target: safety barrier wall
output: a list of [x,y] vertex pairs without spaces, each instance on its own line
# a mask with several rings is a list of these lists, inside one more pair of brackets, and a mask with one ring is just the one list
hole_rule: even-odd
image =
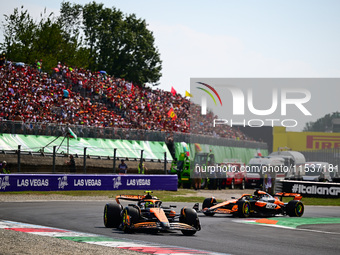
[[294,181],[283,180],[282,182],[281,180],[282,186],[282,190],[283,192],[292,193],[298,193],[302,195],[304,197],[310,197],[331,198],[340,198],[340,183],[332,183],[316,182]]
[[62,174],[12,174],[6,175],[0,175],[0,192],[23,191],[37,191],[86,190],[161,190],[176,191],[178,183],[177,175],[94,175]]

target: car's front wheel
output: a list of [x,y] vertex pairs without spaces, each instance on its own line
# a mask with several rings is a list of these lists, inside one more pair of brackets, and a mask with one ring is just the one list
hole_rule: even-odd
[[197,230],[181,230],[184,235],[189,236],[194,235],[200,227],[199,219],[197,214],[196,211],[190,208],[182,208],[181,211],[180,215],[180,219],[179,219],[181,223],[184,223],[195,228]]
[[[213,197],[209,198],[207,198],[203,201],[202,208],[202,209],[207,208],[209,208],[215,205],[217,204],[215,203],[217,203],[215,198]],[[212,216],[216,213],[210,212],[205,212],[203,213],[207,216]]]
[[122,215],[122,227],[124,232],[127,233],[132,233],[134,232],[133,227],[133,225],[139,221],[140,217],[140,213],[138,209],[131,206],[127,206],[129,207],[124,208]]
[[104,209],[104,213],[103,218],[105,227],[108,228],[118,228],[121,222],[121,217],[122,205],[118,204],[109,203],[105,205]]
[[302,202],[298,200],[292,200],[288,202],[286,210],[288,215],[291,217],[301,217],[303,215],[304,211],[304,206]]
[[246,218],[250,216],[250,208],[251,210],[250,203],[247,201],[239,201],[237,202],[238,208],[237,215],[242,218]]

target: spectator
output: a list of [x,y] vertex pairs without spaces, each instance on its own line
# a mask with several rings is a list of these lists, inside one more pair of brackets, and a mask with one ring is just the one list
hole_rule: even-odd
[[121,160],[121,165],[120,163],[118,167],[119,173],[120,174],[126,174],[128,169],[128,167],[124,161],[125,160]]
[[[52,123],[61,124],[81,125],[99,128],[113,127],[128,130],[141,130],[134,135],[127,132],[120,133],[114,132],[111,138],[132,139],[147,139],[147,131],[178,132],[205,135],[240,140],[252,140],[239,130],[226,125],[218,125],[213,128],[213,118],[219,118],[211,112],[202,117],[200,106],[192,103],[180,94],[174,95],[169,92],[158,89],[153,90],[144,86],[134,84],[119,78],[79,68],[72,68],[60,63],[55,67],[53,76],[42,73],[38,66],[32,69],[29,65],[22,66],[8,65],[0,68],[0,99],[2,103],[0,107],[0,119],[7,120],[22,119],[26,123],[18,123],[19,126],[34,122],[46,124]],[[174,121],[168,116],[168,112],[172,107],[177,117]],[[36,64],[40,63],[40,68],[42,61],[36,61]],[[168,141],[171,148],[171,141]]]
[[6,57],[5,53],[2,53],[0,57],[0,67],[7,65],[6,64]]
[[5,161],[3,161],[0,167],[0,173],[3,174],[10,174],[10,172],[7,168],[7,162]]
[[38,72],[41,73],[42,64],[42,60],[41,59],[38,61],[37,62],[36,64]]
[[72,154],[68,157],[70,157],[70,159],[67,163],[67,164],[69,167],[70,173],[75,173],[76,171],[76,166],[74,156]]
[[139,163],[138,166],[138,174],[146,174],[147,170],[148,170],[145,165],[144,163]]

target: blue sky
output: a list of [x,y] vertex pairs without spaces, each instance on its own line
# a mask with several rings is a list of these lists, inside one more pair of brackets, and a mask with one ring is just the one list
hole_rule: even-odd
[[[163,63],[162,77],[159,88],[170,90],[172,85],[178,92],[184,94],[185,90],[190,90],[190,77],[204,78],[253,77],[340,77],[340,71],[340,14],[340,1],[334,0],[301,0],[297,1],[291,0],[278,1],[266,0],[216,0],[210,1],[174,0],[170,1],[142,0],[95,1],[100,2],[107,7],[114,6],[126,13],[134,13],[139,17],[145,19],[155,36],[155,42],[160,52]],[[3,21],[3,14],[11,14],[14,8],[23,5],[37,19],[46,6],[48,12],[58,13],[61,1],[12,0],[8,1],[1,0],[0,20]],[[91,1],[69,1],[84,4]],[[3,38],[1,30],[0,40]]]

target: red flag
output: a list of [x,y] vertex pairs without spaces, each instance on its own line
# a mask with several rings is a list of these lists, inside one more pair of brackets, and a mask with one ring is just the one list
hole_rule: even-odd
[[168,116],[172,118],[172,120],[174,120],[178,117],[177,116],[174,111],[173,108],[171,108],[168,113]]
[[172,92],[173,96],[175,96],[177,92],[176,91],[172,86],[171,90],[171,94]]

